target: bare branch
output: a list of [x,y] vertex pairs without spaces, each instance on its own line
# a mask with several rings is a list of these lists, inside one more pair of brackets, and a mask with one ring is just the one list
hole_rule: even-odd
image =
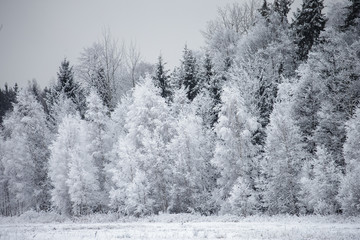
[[135,76],[135,72],[139,63],[141,60],[141,56],[140,52],[137,47],[136,42],[134,42],[132,41],[129,46],[127,53],[127,65],[130,72],[133,87],[135,87],[135,80],[136,82]]

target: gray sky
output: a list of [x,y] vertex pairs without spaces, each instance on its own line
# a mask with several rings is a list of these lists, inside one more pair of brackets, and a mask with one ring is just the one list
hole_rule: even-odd
[[[85,47],[89,47],[100,38],[104,28],[109,28],[113,37],[126,42],[135,41],[141,52],[143,59],[154,64],[161,52],[169,68],[178,65],[185,42],[190,49],[198,49],[205,44],[200,31],[205,28],[207,22],[217,16],[217,8],[235,0],[108,0],[104,1],[96,0],[0,0],[0,22],[3,26],[0,32],[0,87],[2,88],[6,81],[11,87],[15,82],[24,87],[28,80],[35,78],[42,87],[48,85],[51,79],[55,79],[61,61],[66,57],[72,64],[76,64],[80,53]],[[240,2],[246,0],[236,0]]]

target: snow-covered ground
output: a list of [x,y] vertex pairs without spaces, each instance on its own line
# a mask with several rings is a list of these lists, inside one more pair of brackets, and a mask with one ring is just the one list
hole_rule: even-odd
[[0,239],[9,240],[43,239],[56,240],[91,239],[170,239],[261,239],[287,239],[296,240],[300,239],[339,240],[360,239],[360,218],[348,218],[333,216],[328,217],[310,216],[305,217],[283,216],[269,217],[265,216],[261,216],[242,218],[232,216],[210,217],[203,217],[181,214],[183,215],[166,215],[150,217],[142,219],[130,219],[130,218],[114,220],[113,216],[97,216],[71,220],[58,218],[53,221],[59,221],[48,223],[49,217],[32,219],[27,217],[7,218],[0,218]]

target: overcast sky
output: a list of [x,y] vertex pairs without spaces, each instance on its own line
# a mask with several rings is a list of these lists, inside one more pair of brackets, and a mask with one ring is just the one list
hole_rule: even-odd
[[[85,47],[89,47],[100,38],[104,28],[109,28],[113,37],[125,42],[136,41],[144,60],[154,63],[161,52],[164,60],[168,62],[168,66],[172,67],[178,64],[181,57],[183,48],[186,42],[190,49],[198,49],[205,44],[200,31],[205,29],[206,23],[217,16],[217,8],[235,1],[233,0],[109,0],[104,1],[96,0],[0,0],[0,24],[2,28],[0,32],[0,87],[2,88],[6,81],[11,87],[15,82],[24,87],[27,81],[35,78],[42,87],[49,85],[50,80],[55,79],[61,61],[66,57],[72,64],[76,64],[80,53]],[[236,0],[241,3],[246,0]]]

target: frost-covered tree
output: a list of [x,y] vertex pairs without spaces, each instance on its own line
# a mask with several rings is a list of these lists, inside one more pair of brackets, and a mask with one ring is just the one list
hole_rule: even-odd
[[347,6],[349,5],[349,1],[335,1],[337,2],[332,2],[327,6],[328,8],[326,16],[327,18],[326,24],[326,28],[333,28],[339,30],[341,30],[345,24],[345,21],[347,13]]
[[[109,193],[110,201],[110,206],[116,211],[123,214],[134,214],[134,210],[136,205],[134,202],[135,198],[133,198],[130,204],[129,196],[128,188],[132,183],[134,181],[136,172],[138,168],[137,158],[137,154],[136,150],[129,140],[124,136],[120,136],[117,143],[114,145],[113,152],[113,157],[110,162],[106,169],[112,181],[112,186]],[[149,194],[151,193],[146,191],[142,196],[142,203],[151,201]],[[147,213],[152,213],[153,206],[151,204],[147,209]],[[133,206],[129,209],[129,205]]]
[[330,103],[326,101],[322,103],[318,113],[319,120],[319,124],[315,131],[314,135],[315,143],[319,145],[323,145],[327,150],[334,158],[338,167],[344,170],[345,165],[344,160],[342,149],[346,138],[345,125],[346,118],[343,112],[337,111],[335,106]]
[[53,188],[51,191],[51,200],[54,207],[61,213],[65,215],[69,215],[72,213],[72,209],[69,191],[69,187],[66,182],[69,177],[69,164],[71,157],[71,151],[75,144],[77,144],[78,133],[77,124],[79,120],[74,116],[70,115],[66,115],[62,120],[62,121],[59,125],[59,130],[52,144],[50,145],[49,174]]
[[98,95],[95,91],[91,91],[87,99],[87,105],[88,107],[85,114],[85,118],[87,121],[87,130],[89,141],[89,153],[97,169],[98,178],[100,186],[99,206],[101,204],[101,208],[108,205],[109,178],[106,173],[105,168],[109,161],[110,153],[112,145],[112,141],[109,127],[110,119],[108,116],[108,110]]
[[226,212],[226,202],[234,185],[238,178],[242,178],[242,181],[254,188],[255,185],[254,172],[256,172],[256,157],[258,149],[256,145],[253,144],[253,134],[258,129],[259,125],[256,118],[249,111],[237,87],[229,85],[224,88],[221,97],[222,105],[219,114],[219,119],[215,129],[217,136],[214,158],[212,159],[212,163],[220,174],[218,181],[219,192],[218,193],[218,202],[224,207]]
[[54,98],[52,98],[52,101],[50,105],[48,105],[49,107],[49,116],[50,114],[49,121],[50,130],[54,133],[58,133],[59,126],[63,119],[66,115],[77,114],[78,112],[76,109],[76,105],[68,98],[66,96],[63,92],[61,92]]
[[290,83],[284,83],[280,85],[279,94],[272,113],[270,116],[270,122],[266,131],[267,136],[265,146],[265,163],[263,164],[264,172],[267,178],[266,187],[264,195],[265,200],[265,204],[270,214],[286,213],[295,214],[299,212],[300,171],[302,166],[302,160],[305,156],[303,148],[302,137],[300,131],[293,118],[293,112],[292,91]]
[[360,48],[359,40],[355,41],[347,41],[347,34],[337,32],[332,29],[328,29],[323,36],[326,40],[326,42],[316,47],[307,62],[311,70],[316,77],[314,80],[319,81],[321,88],[321,107],[318,114],[319,124],[314,134],[314,138],[317,143],[324,146],[335,159],[338,166],[344,169],[344,159],[342,149],[346,138],[345,125],[345,121],[352,117],[354,111],[360,100],[360,96],[359,57],[357,53]]
[[332,156],[322,147],[317,147],[316,152],[316,156],[311,163],[312,167],[307,175],[305,175],[309,177],[301,179],[303,196],[302,197],[306,207],[308,211],[312,211],[316,214],[332,214],[336,213],[339,209],[339,204],[336,198],[338,193],[340,181],[340,172],[337,168],[334,160]]
[[294,117],[296,120],[297,124],[300,128],[303,137],[303,141],[306,145],[306,149],[309,153],[314,155],[316,151],[316,142],[314,138],[315,131],[318,126],[319,122],[319,118],[318,113],[320,109],[321,105],[321,88],[322,86],[319,80],[320,76],[317,75],[316,72],[312,71],[308,65],[303,65],[297,70],[300,76],[300,80],[297,84],[296,89],[294,96]]
[[8,178],[5,176],[4,171],[5,171],[2,158],[5,154],[4,136],[3,135],[2,128],[0,128],[0,177],[0,214],[3,215],[10,215],[11,213],[10,204],[9,193],[8,182]]
[[261,3],[257,0],[253,0],[240,4],[237,2],[230,4],[218,9],[218,15],[216,19],[209,21],[205,30],[203,33],[206,43],[208,49],[211,53],[213,57],[215,68],[218,71],[228,69],[236,55],[236,48],[241,37],[247,34],[249,30],[255,23],[258,17],[256,13]]
[[143,170],[137,169],[131,182],[126,189],[126,197],[127,195],[126,204],[126,212],[134,215],[138,217],[146,215],[153,213],[153,207],[155,204],[153,199],[148,197],[151,193],[151,185]]
[[63,214],[73,214],[78,215],[90,213],[98,207],[101,195],[98,177],[98,170],[90,153],[90,147],[87,123],[76,115],[68,115],[63,120],[59,127],[59,131],[53,143],[50,148],[51,154],[49,172],[54,188],[52,190],[52,201],[55,207]]
[[4,121],[4,130],[6,135],[6,139],[4,145],[4,154],[2,157],[2,161],[4,169],[4,174],[8,182],[10,197],[10,202],[14,210],[20,212],[33,208],[37,210],[48,210],[50,206],[50,198],[49,191],[50,187],[47,173],[48,169],[48,162],[49,152],[47,148],[49,141],[49,132],[46,121],[46,117],[43,108],[32,93],[27,88],[19,92],[17,96],[17,101],[14,105],[13,111],[8,115]]
[[177,118],[180,114],[182,112],[190,112],[191,106],[189,103],[190,103],[190,101],[187,97],[187,92],[185,88],[183,87],[180,88],[173,91],[173,101],[171,102],[170,109],[171,113],[174,118]]
[[[127,186],[133,182],[135,178],[135,170],[143,171],[150,185],[151,192],[147,195],[148,201],[154,203],[148,213],[152,212],[167,211],[169,206],[170,186],[172,180],[171,175],[171,164],[166,150],[166,146],[172,136],[171,119],[169,108],[164,99],[160,95],[160,90],[154,86],[152,79],[146,78],[143,82],[135,87],[133,94],[133,101],[126,116],[126,136],[118,141],[116,155],[111,164],[115,167],[110,170],[115,187],[110,191],[111,200],[114,207],[124,211],[128,214],[135,214],[126,207],[130,204],[129,202]],[[135,205],[132,201],[131,206]],[[127,166],[130,162],[132,164]],[[123,176],[118,175],[123,174]]]
[[81,215],[94,212],[101,203],[102,203],[104,195],[100,190],[99,175],[99,170],[96,165],[95,160],[90,153],[90,148],[88,132],[88,127],[85,121],[77,119],[75,119],[75,131],[76,135],[75,142],[69,152],[70,157],[68,164],[68,177],[66,180],[69,195],[72,206],[72,213],[75,215]]
[[352,118],[346,122],[346,128],[347,138],[344,147],[344,154],[346,166],[346,172],[345,176],[341,180],[341,184],[338,198],[341,204],[341,208],[344,213],[348,215],[358,215],[360,212],[360,163],[359,165],[360,160],[359,156],[360,152],[359,144],[360,138],[360,109],[357,107],[356,112]]
[[214,179],[215,172],[210,163],[212,152],[212,147],[211,136],[204,126],[201,117],[196,115],[196,108],[189,111],[182,111],[178,117],[175,128],[176,133],[169,144],[168,148],[173,164],[172,168],[173,174],[173,182],[171,192],[170,212],[189,212],[198,211],[204,214],[208,214],[212,211],[210,202],[211,198],[211,192],[215,184]]
[[257,213],[257,212],[259,208],[259,200],[257,196],[257,194],[254,189],[249,182],[245,181],[242,177],[239,177],[235,183],[230,193],[230,196],[228,200],[229,207],[229,211],[233,214],[239,215],[241,216],[245,216]]
[[297,65],[295,58],[295,54],[293,50],[295,46],[290,36],[287,22],[282,22],[279,15],[271,11],[266,19],[259,19],[255,25],[249,30],[248,34],[239,40],[237,50],[238,54],[230,71],[230,76],[234,75],[235,79],[237,76],[246,74],[251,81],[248,81],[247,87],[250,92],[250,97],[244,99],[249,99],[257,106],[259,118],[262,128],[257,135],[257,141],[263,145],[265,137],[265,128],[269,122],[269,118],[272,111],[275,100],[277,96],[278,86],[282,81],[283,78],[290,78],[294,76]]
[[111,113],[110,120],[107,124],[108,128],[108,132],[111,136],[112,141],[112,145],[116,143],[120,137],[124,137],[127,133],[127,130],[125,126],[126,122],[126,116],[130,106],[131,106],[133,102],[133,98],[132,97],[131,92],[129,92],[121,98],[121,100],[117,105],[115,109]]

